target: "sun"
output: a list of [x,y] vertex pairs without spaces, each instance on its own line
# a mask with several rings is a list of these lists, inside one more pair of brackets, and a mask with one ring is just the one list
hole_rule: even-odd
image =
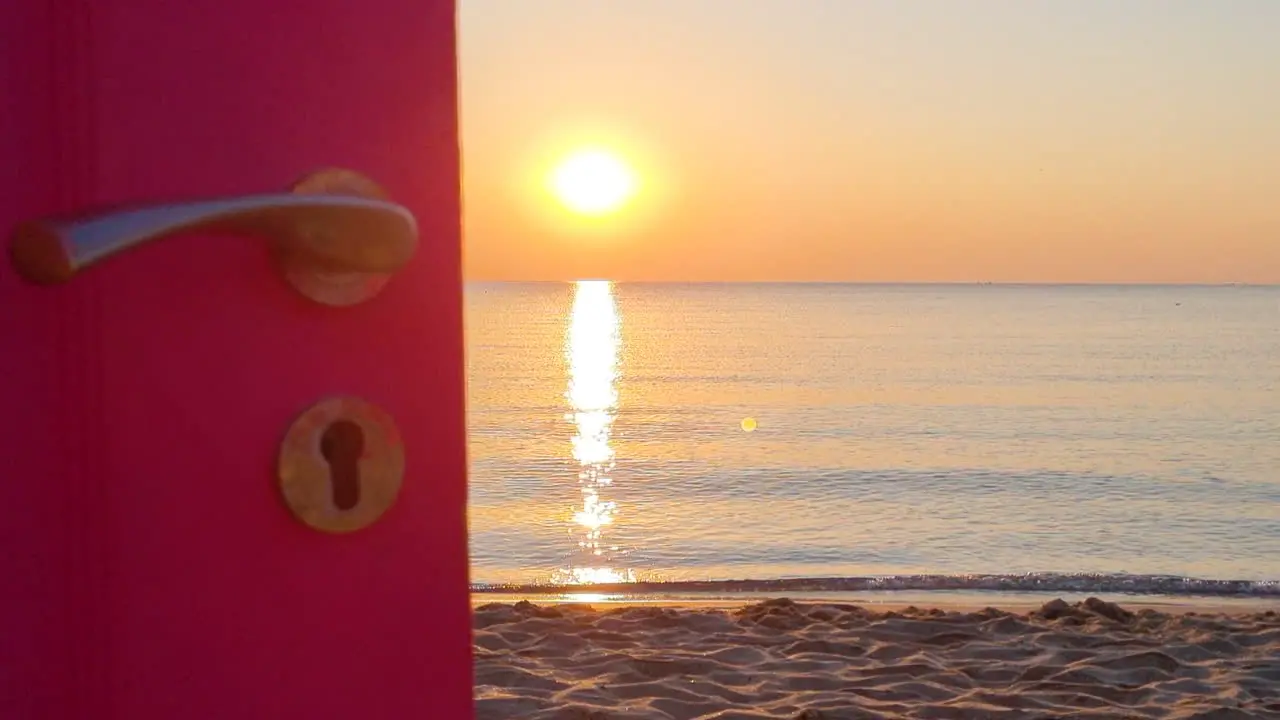
[[557,165],[551,176],[551,189],[558,200],[571,211],[584,215],[603,215],[618,210],[634,195],[636,188],[635,176],[626,163],[613,153],[603,150],[582,150],[570,155]]

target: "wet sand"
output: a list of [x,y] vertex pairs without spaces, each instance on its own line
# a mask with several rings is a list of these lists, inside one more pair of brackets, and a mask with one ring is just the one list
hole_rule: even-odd
[[478,604],[474,611],[477,719],[590,720],[629,718],[660,720],[715,720],[889,718],[1274,718],[1280,720],[1280,618],[1275,603],[1222,603],[1123,605],[1091,598],[1073,603],[1056,600],[1041,605],[983,608],[961,603],[930,603],[931,608],[771,600],[745,605],[722,601],[700,603],[598,604],[498,602]]

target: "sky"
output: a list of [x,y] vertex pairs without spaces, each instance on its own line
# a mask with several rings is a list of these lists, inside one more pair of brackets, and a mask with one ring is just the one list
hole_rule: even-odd
[[[843,281],[896,282],[1280,282],[1280,1],[1254,0],[459,0],[465,274],[472,280]],[[547,193],[546,178],[558,161],[580,147],[605,148],[632,167],[638,186],[629,203],[606,217],[577,217]]]

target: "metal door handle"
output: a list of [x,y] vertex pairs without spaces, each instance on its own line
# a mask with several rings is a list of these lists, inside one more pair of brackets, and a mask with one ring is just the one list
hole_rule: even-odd
[[419,240],[415,218],[409,210],[385,199],[382,190],[371,180],[348,170],[328,169],[307,176],[286,193],[252,195],[110,209],[94,213],[37,219],[18,224],[10,238],[10,259],[17,272],[29,282],[46,285],[62,283],[111,256],[171,235],[205,231],[253,234],[267,239],[287,281],[306,296],[328,305],[348,305],[371,298],[413,256]]

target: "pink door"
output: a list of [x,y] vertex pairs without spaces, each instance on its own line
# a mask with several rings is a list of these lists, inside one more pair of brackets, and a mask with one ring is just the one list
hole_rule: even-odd
[[[0,11],[0,234],[8,245],[19,222],[120,203],[144,205],[141,215],[97,214],[98,224],[34,225],[0,262],[0,716],[7,719],[466,718],[471,712],[454,1],[445,0],[6,0]],[[343,201],[351,182],[313,181],[318,197],[292,201],[291,183],[329,166],[353,171],[382,186],[386,198]],[[98,261],[104,242],[121,251]],[[233,197],[229,205],[188,200]],[[333,285],[352,276],[369,285]],[[145,206],[171,202],[159,215]]]

